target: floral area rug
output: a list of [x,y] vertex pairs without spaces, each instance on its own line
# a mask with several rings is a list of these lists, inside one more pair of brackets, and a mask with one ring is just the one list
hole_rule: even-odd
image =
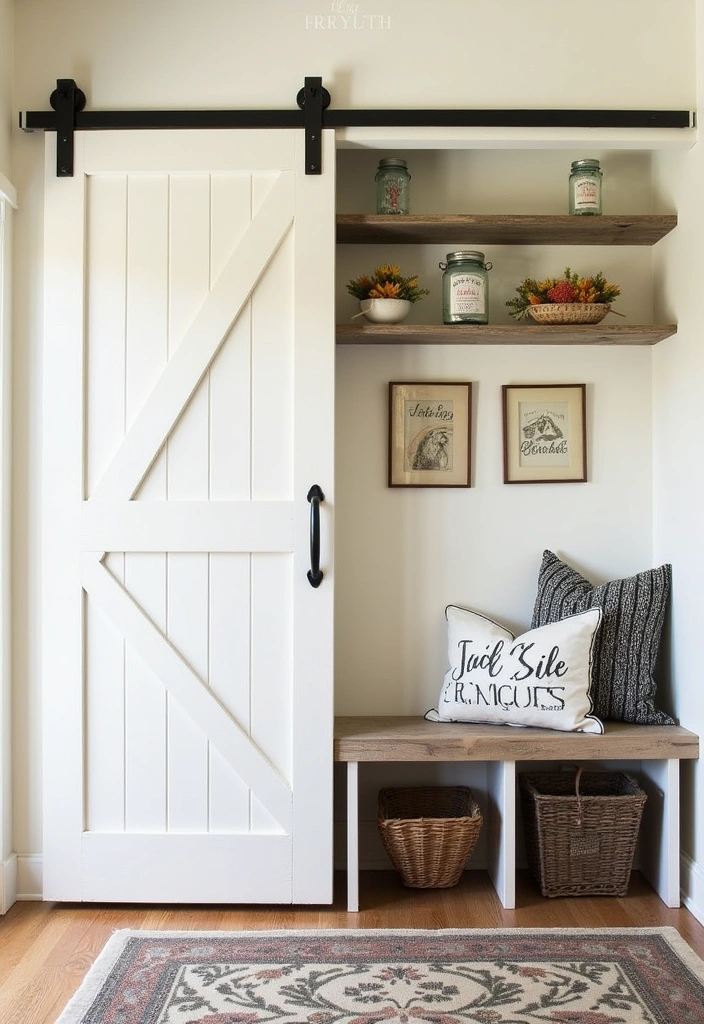
[[115,932],[57,1024],[371,1024],[540,1024],[704,1024],[704,965],[673,928],[630,929],[380,930],[248,932]]

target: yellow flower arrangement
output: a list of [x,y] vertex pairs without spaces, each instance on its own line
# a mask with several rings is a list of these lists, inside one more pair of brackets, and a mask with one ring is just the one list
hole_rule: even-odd
[[402,275],[399,265],[385,264],[373,270],[371,275],[364,274],[350,281],[347,286],[348,292],[357,299],[390,298],[403,299],[414,303],[425,295],[429,294],[429,290],[420,288],[418,275],[407,277]]

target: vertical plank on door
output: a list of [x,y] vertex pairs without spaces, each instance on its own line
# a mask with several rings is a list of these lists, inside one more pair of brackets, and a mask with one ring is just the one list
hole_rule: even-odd
[[[243,553],[210,555],[210,611],[209,624],[210,680],[212,690],[241,727],[250,734],[250,700],[249,689],[250,667],[250,555]],[[249,789],[216,749],[211,747],[210,770],[210,830],[214,832],[250,832]]]
[[[169,205],[169,355],[173,355],[189,325],[208,294],[210,282],[210,175],[171,175]],[[168,831],[205,832],[208,826],[208,740],[173,698],[168,697],[168,743],[167,747]],[[208,679],[208,629],[209,589],[208,556],[204,553],[167,554],[167,631],[169,640],[206,684]],[[170,500],[203,501],[208,500],[209,458],[209,376],[207,372],[169,436],[167,443],[167,495]]]
[[[212,364],[210,378],[210,466],[209,495],[211,500],[251,500],[251,410],[250,387],[251,359],[251,302],[247,302]],[[250,733],[250,556],[244,553],[214,554],[210,555],[210,684],[213,691],[243,729]],[[252,187],[250,174],[214,174],[211,180],[211,285],[216,281],[232,251],[252,217]],[[251,829],[249,789],[215,749],[211,749],[210,772],[210,827],[212,831],[247,832]]]
[[[45,683],[42,696],[44,773],[43,808],[44,897],[52,900],[68,889],[79,895],[82,891],[81,851],[85,817],[84,789],[85,785],[83,691],[85,665],[84,638],[85,611],[81,588],[81,565],[75,554],[80,550],[79,504],[84,492],[85,468],[82,440],[84,430],[85,230],[83,222],[86,208],[85,175],[79,173],[69,180],[56,180],[56,140],[48,134],[45,149],[45,186],[46,216],[43,259],[46,340],[43,355],[43,416],[42,629],[42,659]],[[75,155],[79,169],[84,155],[84,139],[79,135],[75,141]]]
[[[168,318],[168,179],[166,175],[131,175],[128,186],[126,380],[126,424],[128,428],[148,397],[167,362]],[[164,831],[166,826],[165,786],[166,772],[167,706],[165,689],[128,646],[126,657],[125,741],[126,747],[126,826],[128,831]],[[159,628],[166,631],[166,556],[159,553],[128,553],[125,557],[125,586]],[[139,501],[166,500],[166,465],[163,451],[155,461],[138,493]]]
[[293,294],[293,239],[290,231],[269,264],[268,272],[259,282],[252,296],[252,495],[254,500],[293,500],[293,494]]
[[[293,253],[295,308],[296,373],[293,383],[294,415],[294,534],[293,577],[294,627],[293,676],[295,683],[291,728],[294,737],[311,737],[306,743],[295,743],[292,771],[295,782],[293,829],[293,902],[332,900],[332,850],[313,837],[332,834],[333,665],[331,645],[321,648],[318,637],[333,634],[334,465],[332,445],[323,453],[320,443],[334,417],[334,390],[327,382],[334,379],[335,346],[326,340],[334,335],[334,304],[320,308],[321,296],[334,293],[334,259],[320,260],[320,252],[334,247],[335,223],[334,188],[320,189],[313,175],[303,173],[305,139],[300,131],[295,138],[296,202],[301,208],[314,210],[316,216],[296,218]],[[320,588],[312,589],[308,582],[310,518],[306,495],[311,484],[319,483],[326,497],[321,510],[321,567],[326,575]],[[335,131],[325,130],[322,137],[324,173],[332,174],[335,162]],[[299,780],[307,777],[307,764],[318,764],[315,787],[299,785]]]
[[[125,302],[126,280],[127,182],[125,175],[87,177],[87,246],[86,329],[85,496],[89,499],[101,474],[125,434]],[[85,827],[90,830],[124,831],[124,786],[125,752],[124,748],[125,652],[124,638],[85,597],[86,660],[85,665],[86,768],[85,773]],[[116,578],[124,582],[124,557],[116,552],[105,561]]]
[[[210,438],[210,495],[213,500],[251,500],[251,456],[250,447],[251,425],[250,375],[251,359],[250,340],[251,306],[248,302],[233,325],[211,367],[210,396],[211,431]],[[211,286],[215,283],[252,216],[251,175],[221,175],[212,176],[211,199]]]
[[[291,602],[291,556],[287,554],[257,554],[252,557],[252,734],[257,744],[286,780],[291,780],[292,739],[290,726],[292,711],[292,640],[291,617],[285,613]],[[252,821],[254,830],[258,832],[280,831],[279,827],[254,796],[252,806]]]
[[[292,237],[290,231],[271,260],[267,274],[258,284],[252,296],[252,425],[251,431],[252,493],[253,500],[293,500],[293,310]],[[252,676],[251,680],[252,736],[287,780],[291,780],[292,737],[291,732],[292,700],[292,637],[290,616],[286,612],[292,598],[291,577],[292,559],[290,555],[259,555],[252,556]],[[276,830],[277,826],[255,797],[252,802],[253,827],[258,831]],[[253,203],[255,210],[271,187],[270,177],[261,175],[253,179]]]

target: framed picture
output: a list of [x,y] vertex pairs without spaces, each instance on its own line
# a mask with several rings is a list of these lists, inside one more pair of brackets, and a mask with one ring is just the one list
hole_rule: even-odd
[[585,482],[587,478],[585,410],[586,404],[586,384],[503,385],[503,433],[504,483],[532,483]]
[[421,383],[389,382],[389,486],[428,487],[471,487],[471,382],[438,383],[426,382]]

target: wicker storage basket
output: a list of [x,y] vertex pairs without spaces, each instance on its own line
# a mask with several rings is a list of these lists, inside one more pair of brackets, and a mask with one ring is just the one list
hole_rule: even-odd
[[624,773],[583,772],[581,768],[572,772],[518,775],[524,821],[528,865],[544,896],[612,895],[626,896],[645,797],[634,778]]
[[599,323],[611,309],[607,303],[543,303],[528,307],[528,313],[537,323],[558,325],[571,324],[592,324]]
[[444,888],[456,885],[475,846],[482,826],[482,816],[479,806],[469,787],[414,787],[381,789],[378,801],[378,826],[382,842],[395,868],[399,871],[406,886],[417,888]]

